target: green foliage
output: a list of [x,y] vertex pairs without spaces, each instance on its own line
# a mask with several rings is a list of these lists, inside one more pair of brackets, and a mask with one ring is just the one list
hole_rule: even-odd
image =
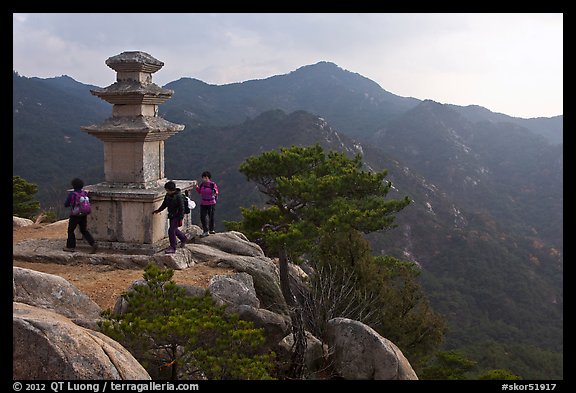
[[145,283],[138,285],[122,295],[128,304],[127,313],[113,314],[109,309],[102,314],[106,318],[99,324],[102,332],[124,345],[146,369],[153,379],[196,379],[205,377],[209,379],[272,379],[270,373],[274,353],[263,353],[259,348],[265,340],[262,329],[255,329],[251,322],[240,320],[237,315],[224,312],[224,307],[217,307],[208,293],[201,297],[194,297],[187,295],[185,289],[178,286],[171,280],[173,275],[173,269],[162,269],[151,263],[146,267],[144,275]]
[[32,219],[38,211],[40,207],[40,203],[33,198],[33,195],[38,192],[38,188],[36,184],[31,183],[19,176],[13,176],[13,215],[24,218]]
[[520,376],[516,375],[509,370],[503,369],[496,369],[484,370],[479,372],[475,372],[479,365],[477,361],[468,359],[462,351],[451,350],[451,351],[438,352],[435,357],[430,363],[419,375],[420,379],[427,380],[518,380],[522,379]]
[[561,353],[549,351],[545,351],[538,347],[515,342],[502,344],[501,342],[494,340],[485,340],[476,342],[472,345],[463,346],[459,348],[462,352],[466,353],[467,356],[478,360],[483,369],[487,370],[498,369],[505,369],[510,370],[513,374],[518,375],[527,380],[563,380],[563,357]]
[[472,370],[476,367],[477,362],[466,358],[464,355],[457,351],[438,352],[435,359],[430,366],[423,369],[419,376],[420,379],[427,380],[462,380],[467,379],[465,374]]
[[419,370],[443,342],[447,329],[447,325],[445,317],[432,309],[419,280],[420,270],[414,263],[400,260],[390,256],[381,256],[373,258],[377,268],[377,273],[372,278],[366,277],[366,282],[373,286],[375,292],[379,294],[378,314],[379,318],[374,328],[401,348],[415,370]]
[[[251,156],[241,164],[240,171],[246,176],[247,180],[257,182],[260,191],[267,197],[266,204],[271,207],[264,209],[253,208],[241,210],[245,221],[238,223],[227,223],[227,228],[241,229],[249,238],[257,240],[270,254],[275,254],[282,245],[287,244],[293,257],[302,255],[313,246],[314,241],[320,237],[320,231],[329,232],[338,231],[347,232],[352,230],[366,233],[392,227],[394,218],[392,214],[401,210],[411,202],[407,197],[402,200],[389,200],[385,198],[392,184],[384,181],[387,171],[373,173],[362,169],[362,161],[360,155],[351,160],[342,153],[333,151],[326,153],[319,144],[308,147],[281,148],[277,151],[264,152],[259,156]],[[261,231],[268,226],[282,231]]]
[[319,243],[318,252],[314,257],[317,267],[334,266],[346,274],[334,277],[335,287],[340,287],[353,276],[355,282],[356,308],[367,304],[369,298],[369,307],[364,310],[364,317],[358,319],[375,329],[378,333],[395,343],[409,360],[414,369],[418,370],[438,348],[442,342],[447,328],[445,318],[433,311],[419,282],[420,270],[414,263],[400,260],[390,256],[373,256],[368,242],[356,231],[346,233],[334,233],[323,238]]
[[488,370],[481,374],[478,378],[480,380],[520,380],[521,378],[508,370],[498,369],[494,369],[492,370]]
[[372,172],[362,169],[362,157],[358,155],[351,159],[338,152],[325,152],[320,145],[306,147],[281,148],[248,158],[239,168],[247,179],[257,183],[260,191],[267,197],[267,208],[261,209],[254,206],[242,209],[243,222],[227,222],[227,228],[243,232],[250,239],[260,244],[268,255],[275,255],[283,245],[287,248],[291,260],[296,262],[305,259],[320,273],[312,276],[310,293],[299,292],[300,303],[303,307],[308,329],[323,339],[327,319],[341,316],[362,321],[399,346],[414,365],[423,364],[442,342],[445,326],[444,319],[432,311],[417,280],[419,271],[414,264],[389,257],[373,257],[369,243],[362,234],[394,227],[394,215],[410,203],[409,199],[394,200],[386,199],[392,183],[385,181],[386,171]]
[[[531,248],[517,240],[506,245],[491,238],[480,238],[477,232],[469,232],[453,234],[449,244],[453,246],[445,251],[436,264],[431,264],[423,274],[427,276],[427,294],[435,300],[436,310],[450,317],[451,339],[445,349],[460,349],[468,356],[478,360],[483,369],[508,369],[526,379],[562,379],[563,369],[562,341],[556,343],[555,337],[562,337],[562,297],[558,297],[555,290],[547,286],[545,269],[553,269],[554,265],[538,265],[539,274],[535,274],[533,252],[522,258],[518,256]],[[538,345],[532,344],[537,339]],[[465,242],[466,248],[460,245]],[[544,350],[551,347],[555,350]]]

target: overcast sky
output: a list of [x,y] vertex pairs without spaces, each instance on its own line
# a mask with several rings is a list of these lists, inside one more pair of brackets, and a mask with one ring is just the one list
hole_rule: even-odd
[[480,105],[492,111],[523,118],[549,117],[563,114],[563,13],[448,13],[444,14],[392,13],[223,13],[217,14],[122,13],[114,14],[33,13],[13,15],[13,69],[23,76],[43,78],[66,75],[82,83],[105,87],[115,82],[116,72],[105,65],[106,59],[126,51],[144,51],[165,64],[153,77],[153,82],[161,86],[185,76],[219,85],[286,74],[302,66],[328,60],[349,71],[360,74],[376,82],[384,89],[396,95],[459,105]]

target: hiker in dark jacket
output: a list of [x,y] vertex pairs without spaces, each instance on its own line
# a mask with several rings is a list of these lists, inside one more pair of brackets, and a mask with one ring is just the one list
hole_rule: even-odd
[[188,239],[184,233],[178,229],[181,225],[184,218],[185,203],[185,199],[182,195],[180,190],[173,181],[167,181],[164,186],[166,193],[163,202],[159,208],[153,211],[153,215],[159,213],[167,208],[168,212],[169,225],[168,234],[170,245],[165,251],[166,254],[174,254],[176,251],[177,242],[176,238],[180,239],[180,246],[184,247]]

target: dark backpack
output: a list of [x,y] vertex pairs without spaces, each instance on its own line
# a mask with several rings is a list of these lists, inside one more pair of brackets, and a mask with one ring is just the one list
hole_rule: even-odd
[[87,192],[83,190],[77,191],[72,192],[71,202],[70,207],[71,205],[71,215],[78,216],[83,215],[87,215],[91,213],[91,207],[89,198]]

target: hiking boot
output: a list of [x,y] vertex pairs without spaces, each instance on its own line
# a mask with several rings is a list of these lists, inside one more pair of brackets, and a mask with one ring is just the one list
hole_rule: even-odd
[[217,233],[213,230],[209,231],[209,234],[213,234]]
[[204,237],[209,236],[209,232],[203,232],[200,236],[200,237]]
[[165,250],[165,254],[175,254],[176,250],[171,248],[169,248]]
[[91,248],[90,254],[91,252],[91,254],[95,254],[98,250],[98,244],[96,243],[94,243]]
[[181,248],[184,248],[186,244],[188,241],[188,239],[187,239],[180,241],[180,244],[179,244]]
[[75,248],[71,248],[65,247],[64,249],[63,247],[63,251],[70,252],[75,252]]

